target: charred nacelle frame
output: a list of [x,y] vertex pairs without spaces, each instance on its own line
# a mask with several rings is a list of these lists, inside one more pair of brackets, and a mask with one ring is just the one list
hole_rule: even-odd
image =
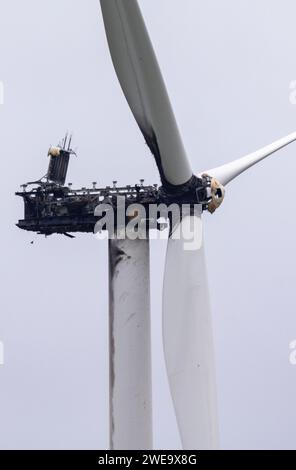
[[221,205],[224,195],[224,189],[217,180],[204,174],[201,178],[195,177],[187,191],[183,190],[181,199],[178,194],[172,192],[168,193],[163,187],[138,185],[121,187],[88,188],[74,189],[68,186],[63,186],[50,182],[38,182],[23,186],[23,191],[15,193],[23,199],[25,208],[24,218],[17,223],[18,227],[26,230],[48,235],[55,233],[82,232],[92,232],[98,219],[94,213],[97,206],[108,203],[116,210],[118,196],[125,198],[126,206],[137,203],[143,205],[148,212],[150,204],[164,204],[168,206],[175,203],[180,206],[184,204],[191,205],[193,210],[196,204],[200,205],[204,211],[207,210],[212,213]]
[[[220,206],[223,200],[225,191],[223,186],[215,179],[206,174],[192,177],[187,183],[177,186],[166,184],[159,189],[157,185],[149,186],[143,186],[144,180],[140,180],[140,185],[117,187],[114,181],[112,187],[97,188],[95,182],[91,188],[72,189],[72,185],[64,186],[70,156],[76,153],[70,148],[71,138],[67,144],[67,135],[63,143],[56,147],[50,147],[48,154],[50,158],[49,167],[46,177],[35,182],[22,185],[23,191],[15,193],[23,198],[25,210],[24,219],[19,221],[17,226],[22,229],[47,235],[55,233],[69,234],[67,232],[93,232],[96,222],[101,218],[95,215],[95,210],[99,205],[109,203],[116,212],[119,195],[124,198],[126,207],[134,203],[143,205],[148,213],[150,204],[164,204],[168,207],[172,204],[176,204],[180,207],[184,204],[191,206],[193,211],[195,205],[199,205],[203,211],[208,210],[211,214]],[[156,219],[155,228],[161,229]]]
[[[24,200],[25,211],[24,218],[18,222],[17,226],[22,229],[47,235],[58,233],[66,234],[70,232],[93,232],[96,223],[99,219],[95,214],[96,206],[109,204],[117,211],[117,197],[123,197],[127,207],[132,204],[142,204],[148,214],[150,204],[164,204],[168,206],[174,203],[180,205],[185,204],[190,205],[194,210],[194,205],[199,204],[204,211],[214,212],[221,203],[224,196],[224,188],[214,179],[206,175],[200,178],[194,177],[192,184],[187,191],[182,193],[182,198],[175,194],[166,192],[163,187],[138,185],[119,187],[114,185],[101,188],[89,188],[74,189],[68,186],[63,186],[50,182],[38,182],[23,186],[23,191],[15,193]],[[156,223],[156,228],[160,228]]]

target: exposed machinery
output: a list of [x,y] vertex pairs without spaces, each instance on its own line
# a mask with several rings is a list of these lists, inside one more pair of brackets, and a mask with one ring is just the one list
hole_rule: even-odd
[[63,145],[53,146],[49,147],[48,155],[50,158],[47,175],[47,180],[55,183],[61,185],[65,185],[66,178],[70,157],[72,155],[76,155],[74,151],[70,148],[71,144],[72,137],[71,135],[67,144],[67,133],[63,141]]
[[[46,235],[57,234],[68,234],[72,232],[88,232],[93,233],[98,218],[95,214],[96,207],[101,204],[111,204],[116,213],[118,197],[124,197],[126,207],[134,203],[142,204],[148,210],[150,204],[165,204],[169,205],[173,203],[180,205],[185,204],[200,204],[203,210],[213,212],[225,195],[219,185],[214,185],[215,180],[207,175],[194,178],[194,184],[189,185],[187,190],[179,194],[175,192],[171,193],[164,187],[160,187],[156,184],[148,186],[144,184],[144,180],[140,180],[139,184],[123,186],[117,186],[117,182],[113,181],[112,186],[97,187],[97,183],[93,182],[91,188],[84,187],[76,189],[72,188],[72,184],[65,185],[70,156],[77,154],[70,148],[71,136],[67,146],[67,135],[61,145],[50,147],[48,153],[50,159],[47,174],[39,180],[21,185],[22,190],[15,193],[24,200],[24,218],[18,221],[17,226],[22,229]],[[158,227],[156,220],[154,228]],[[150,222],[149,228],[153,228]]]

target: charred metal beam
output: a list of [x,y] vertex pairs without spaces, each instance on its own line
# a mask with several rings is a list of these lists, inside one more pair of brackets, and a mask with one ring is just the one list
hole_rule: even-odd
[[18,221],[17,226],[22,229],[46,235],[57,233],[63,234],[71,232],[84,232],[93,233],[95,225],[99,218],[94,215],[96,207],[101,204],[110,204],[116,212],[118,197],[124,198],[126,208],[132,204],[141,204],[148,212],[151,204],[164,204],[169,205],[173,203],[178,204],[202,204],[203,210],[207,209],[210,199],[210,179],[204,178],[188,189],[188,193],[184,195],[181,201],[173,193],[169,193],[163,188],[159,188],[155,185],[145,187],[142,180],[140,184],[117,187],[115,184],[98,189],[94,183],[92,188],[72,189],[72,185],[64,186],[48,181],[39,181],[22,185],[23,190],[15,194],[24,200],[24,218]]

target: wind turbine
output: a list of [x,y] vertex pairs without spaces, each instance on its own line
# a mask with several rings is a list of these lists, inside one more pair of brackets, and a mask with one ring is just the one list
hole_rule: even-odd
[[[184,449],[216,449],[218,445],[218,432],[213,339],[204,253],[202,241],[195,250],[185,250],[186,232],[194,221],[202,239],[201,212],[193,215],[189,212],[181,220],[178,227],[171,227],[167,249],[163,289],[163,339],[165,359],[170,389],[182,442]],[[224,196],[224,187],[243,172],[270,155],[296,140],[295,132],[251,154],[216,168],[194,175],[183,145],[161,73],[137,0],[100,0],[106,33],[113,64],[126,99],[138,125],[155,159],[162,183],[161,191],[169,201],[196,200],[196,190],[200,187],[200,178],[208,178],[210,182],[211,201],[207,208],[212,213],[222,203]],[[149,294],[149,240],[114,240],[109,241],[110,267],[110,396],[111,448],[152,448],[150,331]],[[132,313],[135,317],[136,324],[125,328]],[[182,227],[180,239],[173,239],[174,230]]]

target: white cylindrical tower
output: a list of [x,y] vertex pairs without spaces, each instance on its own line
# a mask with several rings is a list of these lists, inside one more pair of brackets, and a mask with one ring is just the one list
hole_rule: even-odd
[[152,391],[151,368],[150,286],[149,259],[149,236],[146,240],[142,239],[131,240],[127,238],[122,240],[117,238],[109,240],[109,343],[110,365],[110,448],[117,450],[129,450],[152,449]]

